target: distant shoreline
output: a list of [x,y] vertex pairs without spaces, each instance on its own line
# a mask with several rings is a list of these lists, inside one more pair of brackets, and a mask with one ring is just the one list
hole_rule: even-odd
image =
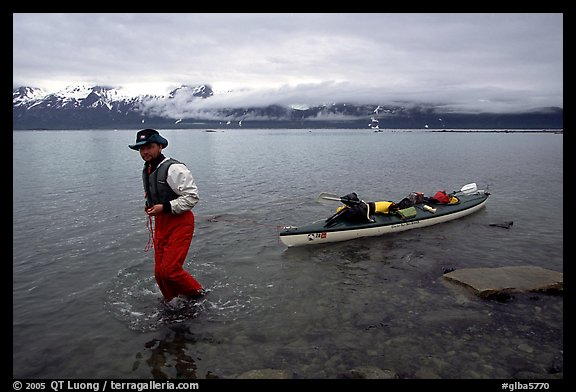
[[[388,128],[373,130],[362,128],[272,128],[242,127],[240,128],[214,128],[204,129],[203,131],[208,133],[229,131],[233,132],[239,130],[257,130],[261,129],[282,130],[309,131],[307,132],[330,130],[370,131],[376,133],[406,132],[455,133],[544,133],[563,134],[563,128],[539,129],[449,129],[432,129],[414,128],[410,129],[396,128]],[[66,128],[58,129],[39,128],[35,129],[13,129],[13,132],[28,131],[107,131],[132,131],[140,128],[94,128],[74,129]],[[190,130],[202,130],[202,128],[184,128],[154,127],[160,130],[173,130],[177,129]]]
[[450,132],[457,133],[476,133],[480,132],[491,133],[563,133],[563,129],[553,129],[531,130],[524,129],[518,130],[511,130],[507,129],[503,130],[467,130],[462,129],[458,130],[430,130],[427,132],[435,132],[446,133]]

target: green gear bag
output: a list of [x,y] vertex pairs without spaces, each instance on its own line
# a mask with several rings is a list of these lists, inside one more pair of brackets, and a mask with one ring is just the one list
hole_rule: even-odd
[[398,210],[397,213],[400,215],[401,219],[406,219],[415,217],[417,213],[416,208],[412,206],[407,208]]

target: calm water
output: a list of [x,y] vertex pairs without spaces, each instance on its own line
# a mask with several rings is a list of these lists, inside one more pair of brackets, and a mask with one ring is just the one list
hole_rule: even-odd
[[[200,303],[179,303],[175,310],[164,309],[153,275],[153,252],[143,252],[149,236],[142,208],[141,157],[126,146],[134,141],[135,131],[13,131],[13,374],[14,378],[235,378],[252,369],[280,369],[292,372],[295,378],[338,378],[356,368],[370,366],[394,371],[401,378],[490,379],[563,378],[563,296],[536,293],[516,295],[506,302],[481,299],[441,277],[445,268],[517,266],[528,265],[563,271],[563,134],[375,132],[368,130],[229,130],[209,133],[202,130],[172,130],[161,132],[170,141],[165,153],[190,166],[200,191],[201,202],[195,207],[196,231],[185,267],[212,292]],[[374,238],[313,247],[287,249],[278,240],[278,226],[299,225],[330,216],[336,207],[315,202],[319,192],[345,194],[355,191],[365,200],[400,200],[414,190],[429,195],[440,189],[455,190],[472,181],[492,192],[486,208],[463,219],[428,228]],[[514,221],[510,231],[488,224]]]

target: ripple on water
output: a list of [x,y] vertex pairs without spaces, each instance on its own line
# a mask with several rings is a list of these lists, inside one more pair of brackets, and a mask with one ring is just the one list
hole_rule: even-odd
[[240,317],[248,317],[257,307],[255,301],[259,299],[243,292],[245,288],[241,284],[224,281],[215,282],[207,288],[208,294],[200,299],[188,299],[178,296],[168,303],[164,302],[160,291],[153,276],[143,276],[137,265],[120,270],[112,283],[111,288],[107,291],[106,308],[113,316],[126,324],[129,329],[142,332],[155,331],[164,326],[196,318],[200,315],[212,322],[235,320]]

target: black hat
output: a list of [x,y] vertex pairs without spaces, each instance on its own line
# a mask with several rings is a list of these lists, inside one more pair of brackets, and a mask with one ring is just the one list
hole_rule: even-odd
[[142,145],[153,142],[162,145],[163,148],[166,148],[169,142],[163,137],[157,131],[153,129],[145,129],[138,132],[136,136],[136,143],[128,147],[134,150],[139,150]]

